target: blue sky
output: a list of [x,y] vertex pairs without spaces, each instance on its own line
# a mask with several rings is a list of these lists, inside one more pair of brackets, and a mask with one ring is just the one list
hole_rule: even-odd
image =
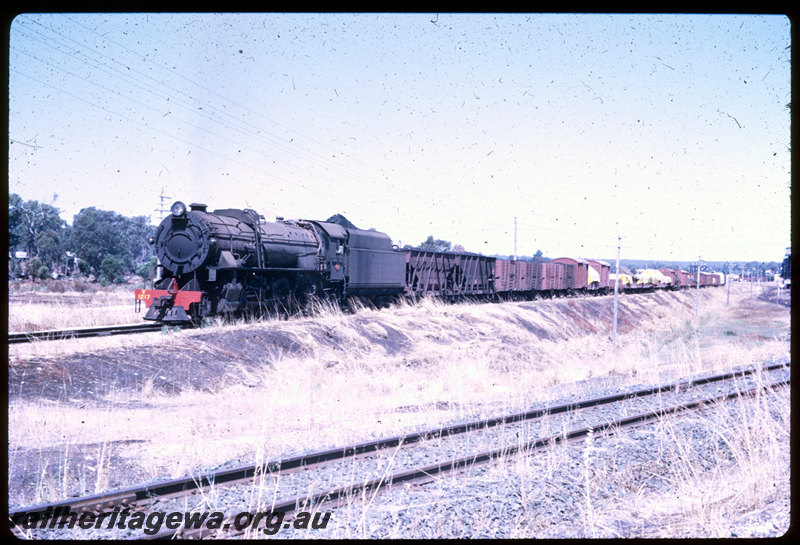
[[780,260],[790,241],[790,21],[781,15],[418,14],[21,14],[11,23],[9,38],[9,191],[58,206],[66,220],[89,205],[159,220],[159,194],[216,208],[251,207],[267,217],[323,219],[340,212],[360,227],[382,230],[401,244],[417,244],[431,234],[481,253],[513,254],[516,216],[518,253],[613,258],[618,234],[623,237],[623,257],[639,259]]

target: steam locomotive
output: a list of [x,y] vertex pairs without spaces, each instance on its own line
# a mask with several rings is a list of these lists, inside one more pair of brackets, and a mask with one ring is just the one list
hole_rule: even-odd
[[314,297],[340,302],[347,297],[361,296],[383,305],[404,291],[405,255],[394,248],[388,236],[379,232],[347,228],[335,223],[302,220],[267,222],[252,209],[222,209],[209,213],[205,204],[191,204],[189,209],[179,200],[172,205],[170,215],[163,220],[151,240],[160,263],[153,290],[136,290],[137,311],[143,302],[147,309],[144,319],[170,323],[182,323],[222,314],[292,311],[296,307],[305,305]]
[[[377,306],[384,306],[401,297],[413,298],[431,296],[451,301],[466,299],[488,300],[547,297],[577,293],[605,293],[613,288],[608,263],[560,257],[547,263],[520,262],[465,252],[436,252],[417,249],[399,250],[385,233],[355,228],[348,224],[307,220],[282,220],[268,222],[252,209],[220,209],[209,213],[205,204],[186,205],[178,200],[150,240],[160,264],[155,275],[154,289],[135,290],[136,311],[146,308],[145,319],[170,324],[198,322],[207,317],[238,314],[293,313],[308,307],[315,299],[341,304],[353,299],[365,300]],[[684,287],[690,284],[688,273],[663,269],[657,280],[640,277],[619,286],[626,291]],[[702,285],[720,284],[720,276],[703,274]]]

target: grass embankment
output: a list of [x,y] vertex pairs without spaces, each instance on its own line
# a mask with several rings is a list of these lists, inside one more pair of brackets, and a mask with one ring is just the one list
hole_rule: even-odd
[[[34,471],[36,485],[31,502],[54,499],[153,477],[182,475],[194,468],[211,467],[234,460],[244,463],[277,457],[291,451],[344,444],[469,417],[498,414],[550,398],[586,390],[581,380],[599,377],[625,378],[628,383],[646,383],[789,356],[789,309],[733,293],[730,307],[725,306],[725,289],[702,291],[700,319],[694,319],[694,293],[623,296],[620,305],[620,340],[615,346],[611,341],[612,298],[448,306],[430,302],[380,311],[364,310],[348,316],[333,310],[313,318],[219,327],[164,336],[155,340],[105,339],[102,346],[85,342],[41,343],[15,349],[14,358],[46,357],[41,361],[70,359],[70,353],[101,350],[113,362],[115,347],[151,347],[154,353],[178,346],[211,346],[245,358],[204,390],[186,388],[177,397],[160,394],[150,376],[137,389],[111,392],[99,400],[79,400],[54,404],[28,398],[15,400],[9,406],[9,474]],[[695,486],[716,491],[708,496],[694,492],[689,503],[676,500],[674,510],[643,495],[633,508],[665,530],[635,535],[678,535],[666,529],[690,525],[712,511],[723,516],[727,508],[709,506],[730,491],[728,505],[754,506],[765,498],[753,478],[766,464],[773,469],[765,473],[770,495],[788,483],[782,450],[788,404],[776,415],[764,410],[747,421],[754,431],[741,434],[742,422],[732,421],[717,424],[732,454],[711,469],[694,467],[689,440],[676,455],[676,464],[658,477],[674,481],[677,498]],[[257,351],[236,342],[244,331],[267,331],[283,340]],[[537,475],[524,473],[529,464],[523,460],[496,472],[504,479],[526,479],[527,486],[536,487]],[[603,534],[602,508],[596,503],[584,516],[585,535]],[[519,525],[521,536],[532,529],[531,521]],[[761,432],[771,439],[769,443],[754,440]]]

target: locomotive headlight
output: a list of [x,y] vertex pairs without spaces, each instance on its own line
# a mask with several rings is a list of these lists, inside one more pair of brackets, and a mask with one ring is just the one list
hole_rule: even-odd
[[185,204],[180,201],[176,201],[171,207],[171,212],[174,217],[180,217],[184,215],[187,209]]

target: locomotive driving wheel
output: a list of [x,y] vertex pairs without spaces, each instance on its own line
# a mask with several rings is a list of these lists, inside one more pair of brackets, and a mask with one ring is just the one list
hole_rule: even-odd
[[317,278],[305,277],[298,279],[293,301],[297,313],[308,316],[313,314],[320,306],[323,300],[321,297],[324,293],[322,286]]
[[293,308],[293,296],[291,286],[289,282],[286,278],[280,278],[272,284],[272,297],[269,312],[279,315],[291,315]]

